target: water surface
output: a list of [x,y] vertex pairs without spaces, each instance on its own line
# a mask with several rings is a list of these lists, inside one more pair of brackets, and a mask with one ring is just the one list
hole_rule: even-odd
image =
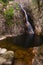
[[43,45],[43,36],[30,35],[20,35],[22,36],[12,37],[7,38],[4,40],[0,41],[0,47],[5,48],[7,48],[9,50],[13,50],[15,54],[15,64],[18,63],[16,64],[25,65],[32,65],[32,59],[34,56],[33,52],[32,52],[34,47],[38,47],[42,45]]

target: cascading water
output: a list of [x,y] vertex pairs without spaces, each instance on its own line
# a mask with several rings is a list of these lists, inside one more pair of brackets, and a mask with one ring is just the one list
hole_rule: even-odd
[[28,29],[27,32],[30,34],[34,34],[33,28],[32,27],[28,20],[28,18],[27,14],[25,10],[21,4],[19,4],[20,9],[21,8],[25,15],[26,21],[26,25]]

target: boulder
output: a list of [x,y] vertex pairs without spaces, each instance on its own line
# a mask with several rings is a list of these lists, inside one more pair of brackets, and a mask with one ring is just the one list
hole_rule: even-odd
[[7,49],[4,48],[0,48],[0,54],[3,54],[7,52]]
[[12,60],[14,56],[14,52],[12,51],[8,51],[4,53],[3,57],[7,59],[8,60]]
[[0,65],[12,65],[14,60],[14,52],[9,50],[8,52],[8,50],[4,48],[0,48]]
[[2,65],[5,61],[6,63],[6,59],[2,57],[0,57],[0,65]]

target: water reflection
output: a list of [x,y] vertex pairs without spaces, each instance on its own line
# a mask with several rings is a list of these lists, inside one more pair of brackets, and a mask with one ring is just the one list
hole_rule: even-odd
[[3,45],[1,43],[7,43],[5,44],[10,43],[8,44],[12,43],[11,44],[19,46],[19,47],[28,48],[39,46],[43,44],[43,36],[40,36],[32,35],[25,34],[20,36],[14,37],[10,38],[12,37],[10,37],[2,41],[0,41],[0,44]]
[[20,46],[24,48],[33,47],[39,46],[43,44],[43,36],[30,35],[21,35],[21,36],[9,38],[7,38],[7,40],[18,46]]
[[43,44],[43,39],[42,41],[43,37],[43,36],[35,36],[34,42],[34,46],[39,46]]

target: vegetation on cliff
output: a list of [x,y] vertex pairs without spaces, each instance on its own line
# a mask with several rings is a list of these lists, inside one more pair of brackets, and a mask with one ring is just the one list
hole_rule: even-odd
[[[0,19],[0,23],[1,21],[2,20],[2,22],[4,25],[6,27],[4,29],[6,30],[4,32],[8,34],[12,34],[17,35],[22,34],[20,33],[24,32],[24,27],[23,16],[18,5],[18,3],[14,3],[14,1],[7,1],[5,2],[1,0],[0,3],[1,7],[0,5],[1,9],[0,7],[0,13],[3,17],[3,18]],[[5,18],[4,19],[4,24],[3,21],[3,20],[1,19]],[[3,33],[1,30],[1,35]],[[1,27],[0,28],[2,28],[2,24]],[[3,3],[4,3],[4,4],[3,5]],[[5,4],[6,4],[6,5],[5,6]]]
[[[21,32],[23,31],[24,32],[24,21],[25,21],[25,17],[23,16],[23,13],[21,12],[21,9],[19,8],[18,4],[21,3],[25,9],[28,15],[31,16],[29,18],[31,18],[32,20],[29,19],[29,21],[32,24],[33,28],[34,28],[35,34],[40,35],[40,34],[43,34],[43,1],[41,0],[39,1],[39,0],[31,0],[31,1],[30,0],[28,1],[28,0],[23,1],[21,0],[19,1],[19,0],[15,0],[13,1],[13,0],[7,0],[5,1],[5,0],[0,0],[0,13],[4,17],[4,20],[5,20],[4,25],[5,25],[4,27],[5,27],[6,30],[7,30],[8,33],[11,33],[14,34],[14,31],[15,33],[20,32],[20,30],[23,30]],[[19,27],[20,27],[20,30],[19,30]],[[17,28],[15,29],[15,27]],[[28,4],[28,3],[30,3]],[[0,27],[0,28],[2,28]],[[16,30],[16,29],[18,29]],[[13,30],[11,31],[11,30]],[[0,19],[1,20],[1,19]],[[1,21],[0,21],[1,22]],[[5,32],[6,32],[6,31]],[[3,33],[3,32],[2,33]]]

